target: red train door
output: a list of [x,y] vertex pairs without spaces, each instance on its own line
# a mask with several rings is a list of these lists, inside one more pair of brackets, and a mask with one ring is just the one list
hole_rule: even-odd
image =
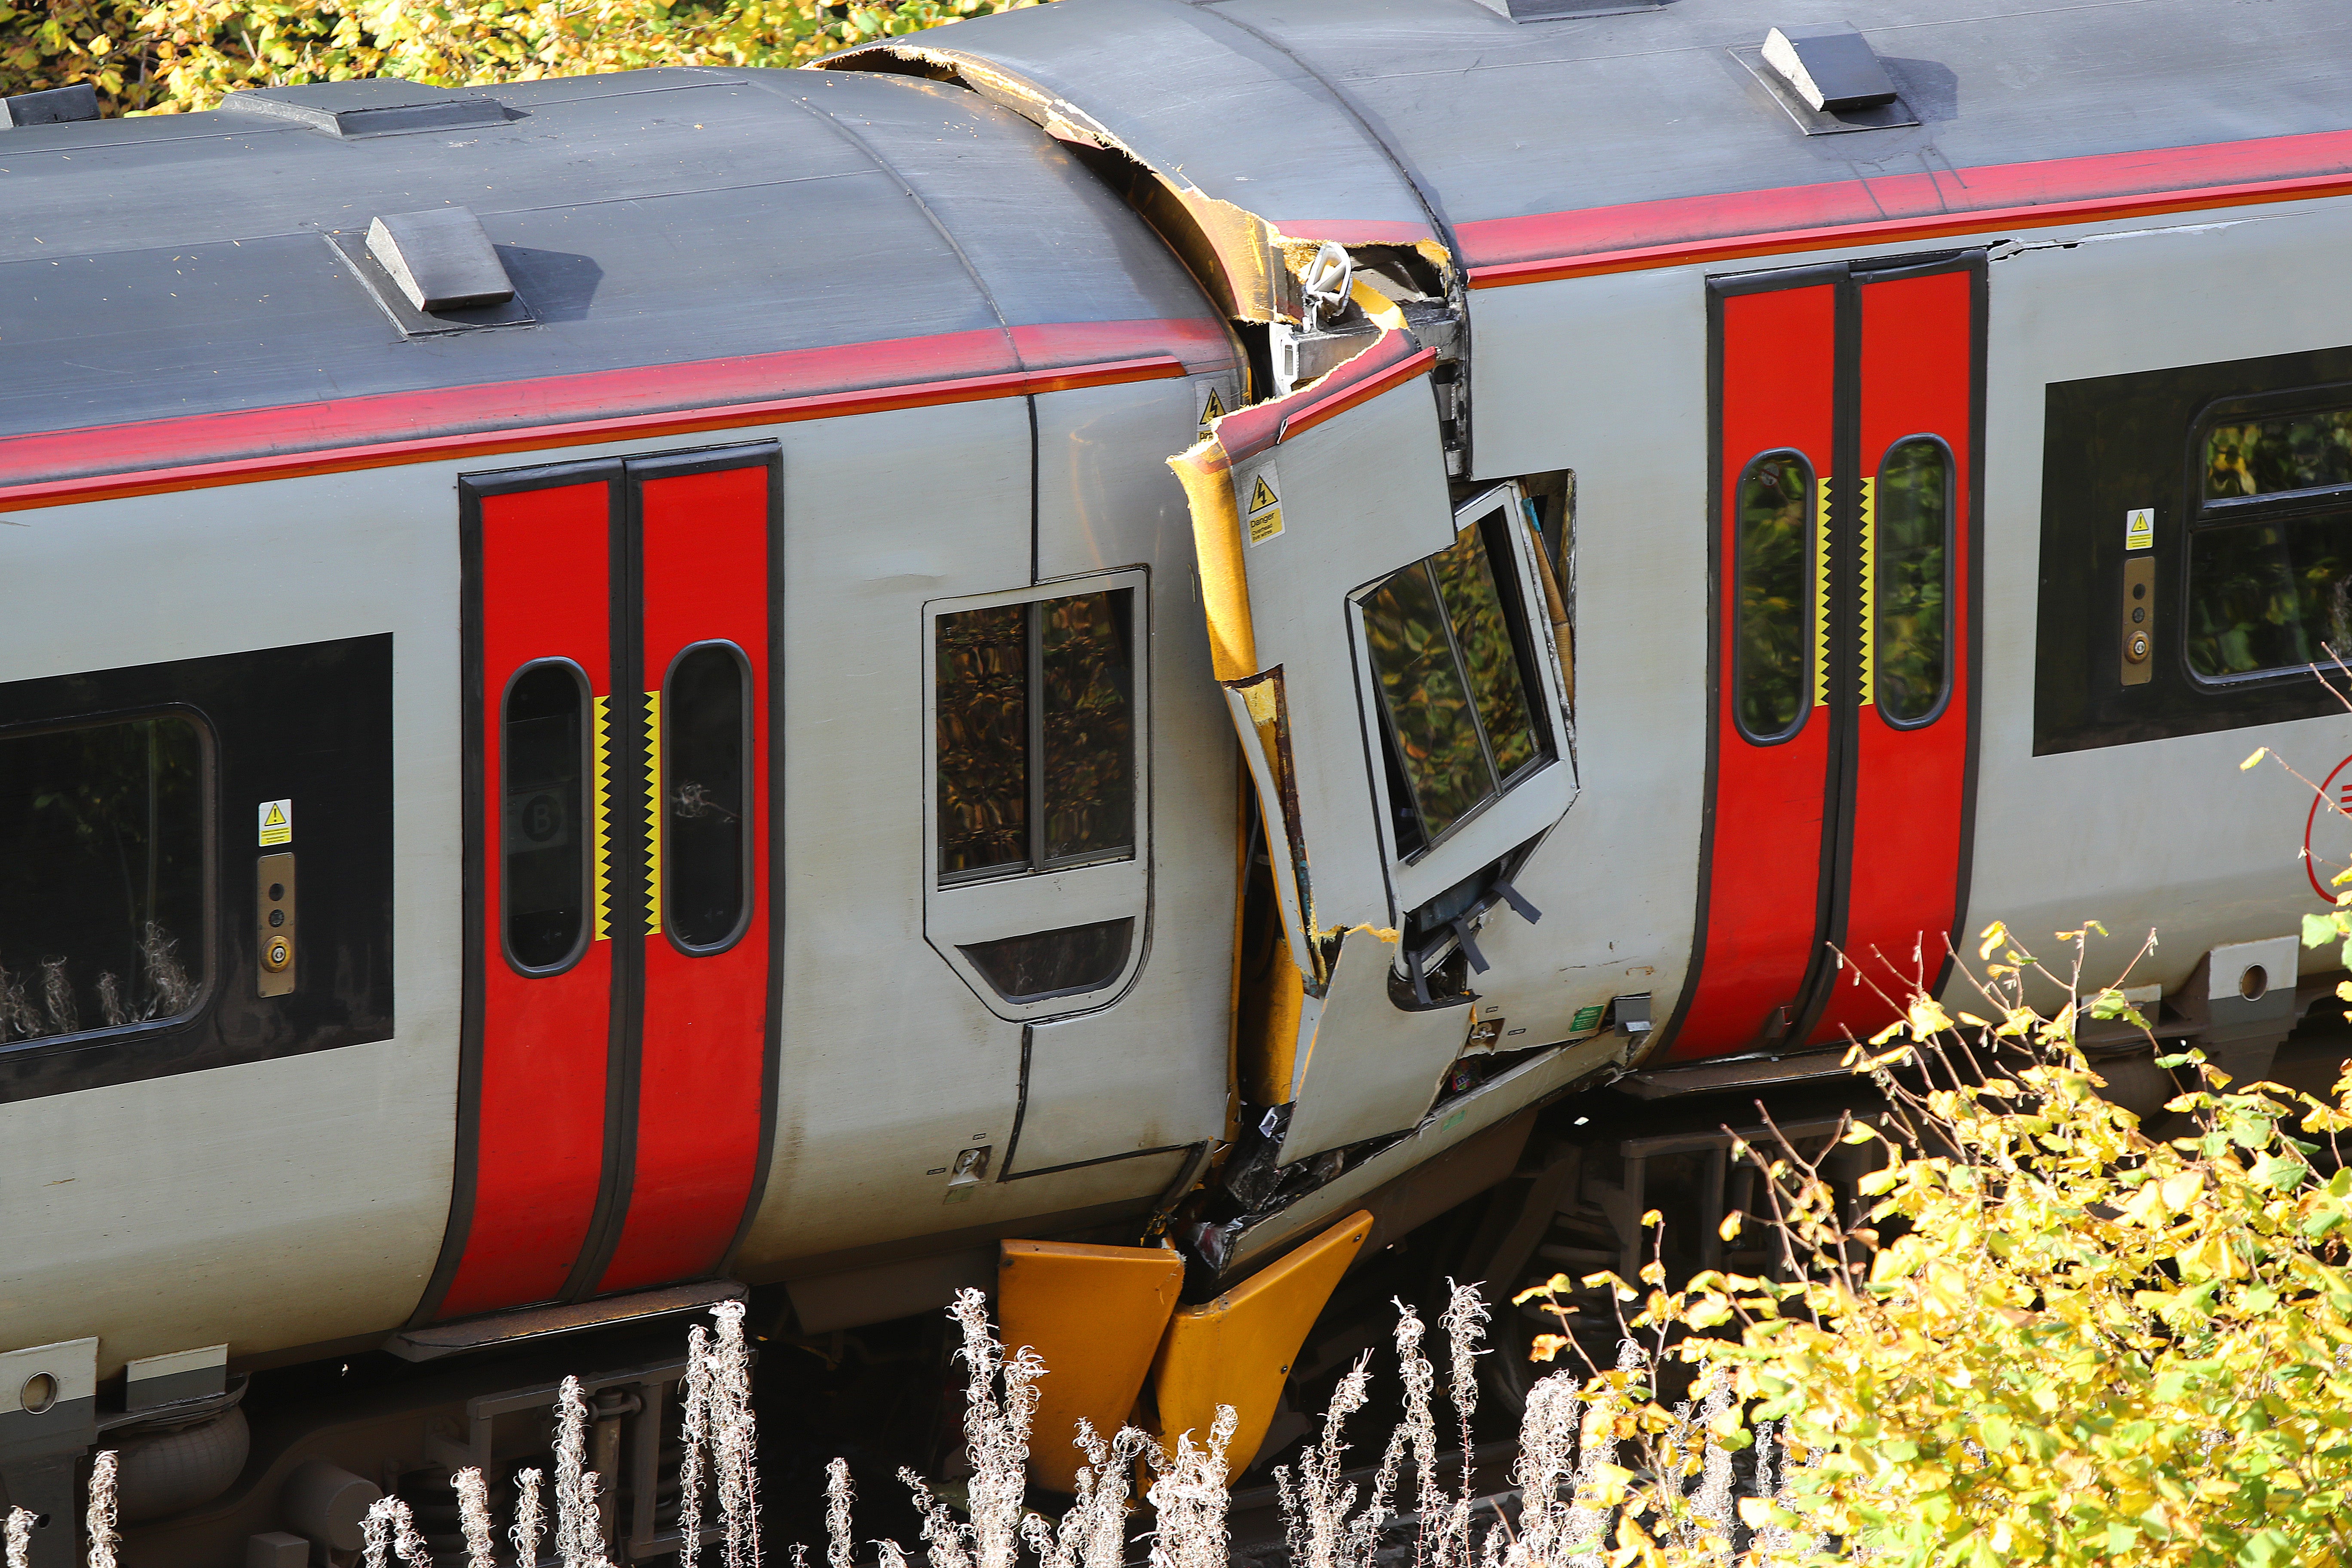
[[1853,263],[1716,280],[1709,289],[1714,406],[1709,803],[1693,970],[1670,1033],[1671,1054],[1683,1058],[1829,1042],[1883,1026],[1915,976],[1939,985],[1965,901],[1975,725],[1977,509],[1984,276],[1981,252],[1911,262]]
[[417,1322],[711,1276],[721,1268],[754,1202],[769,1131],[777,1019],[772,954],[772,686],[779,455],[769,445],[469,478],[462,484],[468,753],[467,975],[460,1088],[458,1170],[449,1235]]

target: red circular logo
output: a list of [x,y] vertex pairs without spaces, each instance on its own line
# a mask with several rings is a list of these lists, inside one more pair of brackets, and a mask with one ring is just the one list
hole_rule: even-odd
[[2308,813],[2304,845],[2306,873],[2314,890],[2323,901],[2333,906],[2341,889],[2330,885],[2330,879],[2352,863],[2352,757],[2347,757],[2327,774]]

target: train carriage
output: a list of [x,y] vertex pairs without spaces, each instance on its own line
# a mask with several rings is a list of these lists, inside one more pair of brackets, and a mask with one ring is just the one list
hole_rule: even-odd
[[[469,89],[369,80],[241,91],[211,113],[107,121],[53,94],[12,100],[0,163],[0,1488],[45,1515],[36,1562],[73,1559],[73,1489],[97,1447],[123,1451],[129,1563],[290,1563],[350,1552],[355,1506],[463,1463],[523,1463],[566,1355],[595,1357],[615,1560],[674,1554],[677,1500],[656,1483],[682,1315],[756,1289],[803,1336],[932,1310],[966,1283],[994,1289],[1009,1331],[1084,1363],[1087,1394],[1053,1417],[1187,1419],[1234,1402],[1258,1453],[1307,1327],[1349,1265],[1445,1212],[1498,1289],[1540,1258],[1617,1258],[1670,1186],[1708,1233],[1739,1201],[1721,1126],[1759,1095],[1827,1125],[1858,1107],[1836,1047],[1885,1024],[1897,977],[1964,1000],[1952,947],[1997,917],[2035,935],[2095,921],[2090,980],[2121,968],[2165,1036],[2257,1070],[2339,976],[2294,940],[2352,842],[2286,773],[2236,765],[2261,745],[2336,788],[2352,723],[2316,675],[2352,629],[2352,327],[2338,283],[2352,186],[2338,7],[2154,1],[1986,18],[1894,0],[1853,27],[1816,0],[1061,0],[779,72],[695,67]],[[254,1373],[391,1356],[368,1403],[252,1396]],[[2115,1090],[2153,1115],[2168,1091],[2142,1037],[2109,1031]],[[1249,1356],[1217,1350],[1212,1321],[1243,1311],[1290,1325]]]

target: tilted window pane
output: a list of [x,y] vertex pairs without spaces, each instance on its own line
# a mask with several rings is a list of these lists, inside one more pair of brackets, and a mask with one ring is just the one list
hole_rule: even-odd
[[2212,427],[2207,436],[2205,499],[2216,500],[2352,483],[2352,408],[2292,414]]
[[1368,643],[1398,750],[1427,837],[1433,839],[1496,791],[1472,719],[1466,684],[1451,644],[1440,602],[1425,565],[1417,564],[1391,576],[1362,602]]
[[0,739],[0,1042],[32,1040],[174,1016],[193,1007],[204,980],[205,854],[203,746],[195,725],[183,717],[156,717]]
[[2193,530],[2190,534],[2186,651],[2192,671],[2208,679],[2328,663],[2330,648],[2352,659],[2352,510],[2273,523]]
[[936,624],[937,783],[940,873],[945,876],[1024,864],[1029,858],[1027,757],[1028,605],[1015,605],[941,615]]
[[1947,677],[1951,465],[1942,442],[1925,438],[1905,441],[1888,452],[1874,485],[1874,591],[1872,604],[1875,699],[1885,716],[1898,722],[1917,721],[1934,711],[1942,698]]
[[567,662],[550,661],[528,667],[509,684],[502,720],[501,758],[504,803],[502,892],[508,955],[518,967],[537,970],[559,965],[572,956],[583,941],[588,897],[588,848],[583,784],[586,689],[579,669]]
[[662,710],[667,816],[663,858],[665,922],[680,944],[709,948],[733,937],[748,910],[750,826],[749,691],[744,661],[732,645],[709,644],[682,654],[670,672]]
[[1507,781],[1538,755],[1538,744],[1514,643],[1480,524],[1462,528],[1454,545],[1431,560],[1467,671],[1468,681],[1499,775]]
[[1041,607],[1045,855],[1048,861],[1132,850],[1135,842],[1134,731],[1132,707],[1131,592],[1121,590],[1047,601]]
[[1814,484],[1810,466],[1793,453],[1777,453],[1756,459],[1740,479],[1736,500],[1737,579],[1735,705],[1738,725],[1751,739],[1776,740],[1795,731],[1807,709],[1807,668],[1814,619],[1809,584],[1812,563]]

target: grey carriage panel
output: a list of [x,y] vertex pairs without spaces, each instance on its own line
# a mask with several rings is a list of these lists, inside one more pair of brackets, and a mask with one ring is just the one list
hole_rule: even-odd
[[[1427,213],[1412,185],[1347,103],[1286,52],[1278,34],[1271,39],[1229,18],[1218,8],[1169,0],[1067,0],[963,23],[920,37],[920,47],[946,57],[972,58],[1071,105],[1161,175],[1259,216],[1285,232],[1308,233],[1339,220],[1359,227],[1363,237],[1409,241],[1430,232]],[[893,40],[835,57],[830,65],[871,69],[907,40]],[[1394,226],[1395,233],[1378,232],[1363,226]]]
[[2349,124],[2342,61],[2352,49],[2352,9],[2331,0],[2286,0],[2218,15],[2207,0],[2148,0],[2095,6],[2028,6],[1995,17],[1953,0],[1885,0],[1855,18],[1922,123],[1918,128],[1806,137],[1729,50],[1760,43],[1769,26],[1843,20],[1843,0],[1681,0],[1657,10],[1543,24],[1517,24],[1468,0],[1227,0],[1215,10],[1265,30],[1355,102],[1431,190],[1452,224],[1705,195],[2344,129]]
[[1218,367],[1229,357],[1213,350],[1223,334],[1206,296],[1171,251],[1078,159],[1016,115],[960,89],[910,80],[907,91],[881,96],[855,89],[865,78],[829,71],[777,73],[764,82],[830,116],[892,170],[946,230],[1008,321],[1024,325],[1162,321],[1187,325],[1168,345],[1197,371]]
[[[590,91],[628,78],[572,84],[573,96],[497,89],[522,109],[504,127],[346,142],[303,129],[224,132],[240,116],[185,115],[173,134],[9,146],[0,174],[13,219],[0,237],[0,438],[153,419],[463,386],[516,385],[517,395],[445,426],[524,424],[1013,370],[1018,330],[1031,322],[1184,318],[1217,363],[1228,357],[1208,308],[1142,226],[1038,129],[962,93],[905,79],[862,77],[829,80],[817,112],[752,77],[814,79],[782,72],[721,74],[660,89]],[[537,323],[406,341],[322,234],[363,232],[372,215],[444,204],[475,211]],[[1028,229],[1054,237],[1021,258],[1010,216],[966,204],[995,276],[984,288],[957,244],[870,153],[826,120],[834,112],[952,130],[989,171],[1017,190]],[[567,400],[540,385],[554,377],[896,342],[909,353],[835,354],[735,375],[719,395],[683,375]],[[0,461],[8,479],[48,479],[123,462],[120,452],[47,464],[37,451]],[[1134,357],[1132,341],[1094,357]]]

